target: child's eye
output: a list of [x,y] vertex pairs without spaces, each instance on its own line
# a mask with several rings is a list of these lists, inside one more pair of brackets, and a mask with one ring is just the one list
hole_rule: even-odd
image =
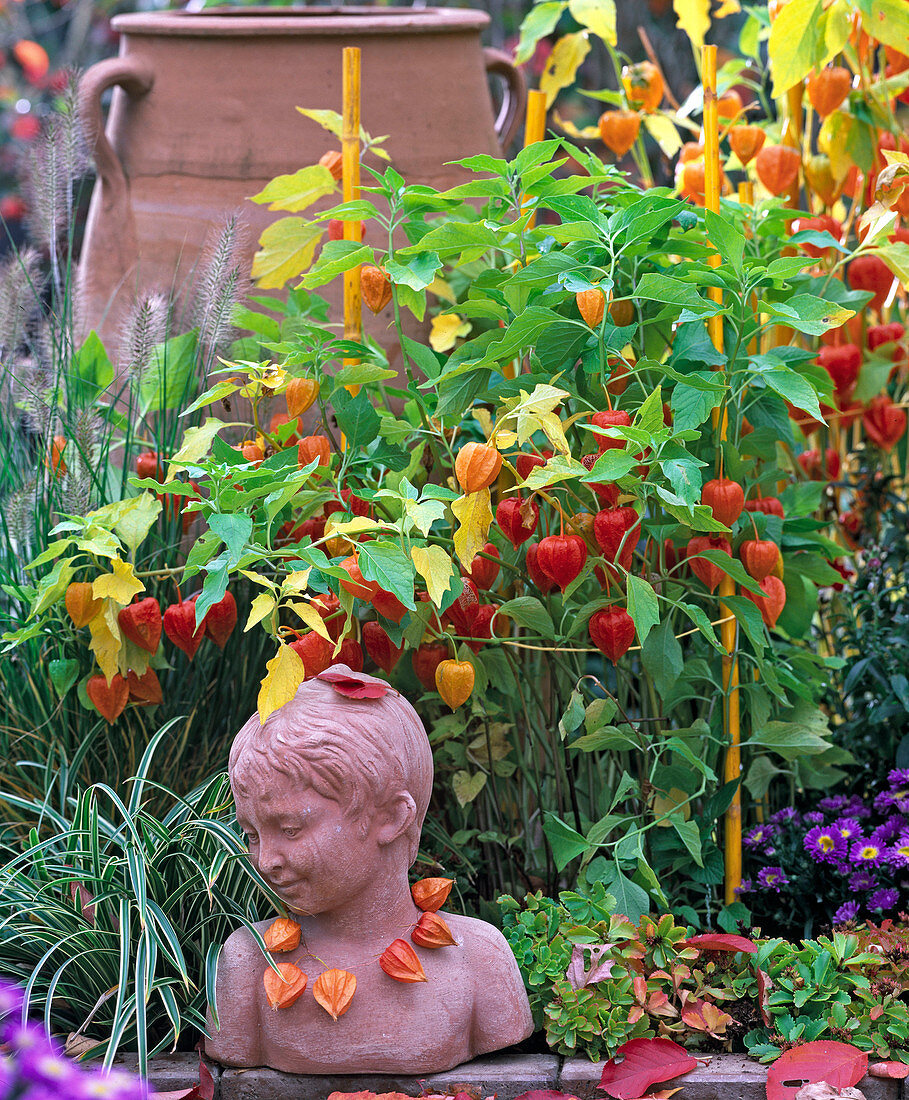
[[287,837],[292,839],[298,835],[301,830],[297,827],[286,827],[282,829],[282,833]]
[[257,845],[259,839],[257,834],[253,833],[245,833],[248,846]]

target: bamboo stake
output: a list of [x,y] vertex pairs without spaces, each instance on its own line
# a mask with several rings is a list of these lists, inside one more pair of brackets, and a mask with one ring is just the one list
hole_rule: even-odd
[[[343,99],[342,104],[342,171],[343,197],[345,204],[360,198],[360,167],[361,51],[355,47],[344,47],[342,54]],[[362,313],[359,266],[344,273],[344,339],[360,342],[362,338]],[[360,219],[345,219],[343,226],[343,240],[360,243],[362,224]],[[349,386],[348,390],[355,395],[359,386]],[[345,365],[358,361],[345,359]]]
[[[738,687],[739,669],[735,657],[736,623],[723,599],[735,593],[735,583],[724,573],[720,585],[721,640],[726,653],[723,659],[724,725],[728,745],[724,766],[724,782],[740,779],[740,699]],[[719,149],[719,126],[716,89],[716,46],[704,45],[703,50],[702,80],[704,89],[705,201],[705,207],[718,215],[720,211],[720,189],[721,173]],[[742,869],[741,793],[739,787],[726,814],[724,834],[725,864],[725,900],[728,905],[736,899],[735,889],[741,885]],[[723,348],[722,315],[716,315],[708,319],[708,331],[714,347],[721,352]],[[728,418],[724,409],[718,424],[721,441],[726,439]],[[722,303],[722,292],[717,288],[709,288],[709,296],[715,302]],[[712,252],[709,258],[710,265],[717,269],[722,262],[718,252]]]

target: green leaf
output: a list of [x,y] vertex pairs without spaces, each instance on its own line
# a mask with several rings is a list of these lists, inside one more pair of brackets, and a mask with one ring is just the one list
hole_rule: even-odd
[[705,221],[708,239],[712,245],[716,248],[724,262],[729,264],[737,275],[741,275],[743,268],[743,261],[745,245],[745,237],[731,221],[728,215],[724,217],[708,209],[705,213]]
[[198,330],[192,330],[168,340],[154,349],[147,369],[142,374],[139,389],[139,402],[141,413],[167,411],[181,407],[195,388],[195,374],[197,359]]
[[[786,298],[786,301],[771,302],[764,300],[758,303],[760,309],[772,316],[784,319],[788,326],[811,335],[821,335],[831,329],[840,327],[855,315],[855,311],[811,294],[799,294]],[[796,0],[789,0],[794,4]]]
[[694,860],[697,866],[703,866],[701,851],[700,831],[696,822],[692,820],[685,820],[680,815],[672,814],[669,819],[673,827],[680,837]]
[[702,486],[701,463],[695,458],[667,458],[660,461],[659,465],[674,491],[687,505],[692,506],[700,500]]
[[819,20],[822,9],[822,0],[789,0],[771,25],[768,49],[770,60],[770,70],[773,76],[773,98],[779,98],[790,88],[806,77],[815,64],[819,45]]
[[883,44],[905,54],[909,48],[907,44],[906,11],[903,0],[871,0],[871,18],[865,21],[865,27],[870,35]]
[[415,609],[414,592],[414,581],[415,571],[412,561],[398,544],[384,539],[360,543],[358,547],[358,563],[364,579],[378,583],[384,590],[392,593],[410,610]]
[[646,272],[640,279],[633,292],[633,298],[646,299],[687,310],[699,317],[707,317],[721,311],[721,307],[716,304],[701,297],[694,285],[675,277],[655,272]]
[[627,606],[628,612],[635,624],[639,642],[643,645],[652,628],[659,624],[659,602],[653,587],[646,581],[630,573],[627,578]]
[[332,400],[338,426],[344,434],[350,445],[356,447],[363,446],[375,439],[379,435],[380,419],[365,390],[361,390],[355,395],[351,395],[348,390],[341,388],[333,394]]
[[696,556],[704,559],[714,564],[734,579],[736,583],[750,591],[760,595],[761,590],[757,582],[747,573],[739,560],[715,548],[708,548],[698,552]]
[[681,431],[696,428],[706,421],[712,410],[718,406],[722,399],[722,391],[705,391],[680,382],[673,388],[670,399],[674,430]]
[[73,355],[71,373],[84,384],[83,390],[90,402],[96,399],[99,393],[114,381],[114,369],[103,344],[97,333],[93,329],[82,345]]
[[383,265],[389,276],[395,284],[406,286],[417,292],[429,287],[442,265],[437,253],[429,251],[417,253],[410,257],[407,264],[402,264],[392,259],[387,259]]
[[249,197],[251,201],[261,205],[268,203],[271,211],[283,210],[292,213],[297,213],[307,208],[319,199],[334,192],[336,188],[335,180],[328,168],[320,164],[315,164],[301,169],[292,174],[280,175],[270,180],[262,191]]
[[367,385],[372,383],[388,381],[390,379],[398,377],[397,372],[383,367],[377,364],[365,362],[358,362],[348,364],[342,367],[332,379],[336,390],[353,385]]
[[612,46],[617,44],[615,0],[569,0],[569,12],[574,19]]
[[682,648],[674,633],[671,618],[667,617],[651,630],[642,648],[642,661],[645,671],[653,679],[658,695],[663,696],[670,690],[682,672],[684,665]]
[[515,63],[521,65],[528,61],[533,55],[539,40],[551,34],[567,4],[550,0],[548,2],[538,3],[533,6],[523,20],[520,27],[520,38],[515,55]]
[[589,846],[586,838],[551,812],[546,811],[544,815],[543,831],[549,841],[557,871],[561,871],[574,859],[584,854]]
[[63,699],[79,678],[80,666],[78,660],[71,658],[53,660],[49,662],[48,669],[51,681],[58,698]]
[[806,719],[799,721],[772,721],[753,733],[745,744],[769,749],[786,760],[793,761],[804,755],[819,755],[830,748],[829,731],[826,718],[818,711],[815,720]]
[[324,285],[345,272],[363,264],[375,262],[372,248],[354,241],[330,240],[321,249],[318,261],[303,277],[301,284],[306,290]]
[[252,534],[253,520],[251,515],[243,514],[225,514],[215,513],[210,516],[208,521],[210,529],[221,539],[227,547],[231,560],[231,564],[235,565],[239,562],[246,544]]
[[632,922],[636,924],[650,911],[651,905],[649,896],[645,890],[630,879],[614,864],[608,864],[606,874],[606,887],[608,892],[616,901],[616,913],[624,914]]
[[555,628],[549,613],[539,599],[529,596],[521,596],[503,603],[498,613],[508,616],[519,625],[531,630],[542,637],[551,639],[555,637]]

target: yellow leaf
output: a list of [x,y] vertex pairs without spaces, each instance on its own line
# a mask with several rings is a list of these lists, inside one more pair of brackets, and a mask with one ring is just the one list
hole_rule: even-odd
[[672,158],[678,153],[682,146],[682,139],[676,127],[668,116],[661,113],[647,114],[644,118],[644,125],[647,130],[666,156]]
[[324,225],[307,221],[303,218],[291,216],[279,219],[266,228],[259,239],[260,250],[255,253],[251,275],[262,289],[281,289],[286,282],[299,276],[312,265],[316,248],[325,230]]
[[485,772],[477,772],[472,775],[465,770],[455,772],[452,782],[452,787],[459,805],[463,807],[476,798],[485,786],[488,777]]
[[457,338],[467,336],[473,327],[470,323],[454,313],[447,313],[433,317],[431,323],[430,344],[433,350],[439,353],[451,350],[455,346]]
[[277,606],[277,602],[273,596],[267,592],[263,592],[258,594],[253,600],[251,605],[250,612],[244,630],[245,633],[269,615],[273,613]]
[[438,275],[436,275],[427,290],[439,298],[454,303],[457,301],[457,297],[448,282]]
[[300,594],[306,591],[311,572],[311,568],[305,568],[307,569],[295,570],[288,575],[284,580],[281,586],[282,593],[291,594]]
[[417,571],[426,583],[428,593],[432,602],[436,607],[440,606],[445,592],[450,589],[454,568],[449,555],[439,546],[412,547],[411,556]]
[[598,126],[589,126],[579,129],[571,120],[563,118],[558,112],[553,112],[553,121],[570,136],[576,138],[599,138],[599,130]]
[[546,435],[554,449],[565,455],[570,454],[570,448],[564,433],[562,424],[558,416],[554,413],[542,415],[538,418],[540,427]]
[[129,499],[132,506],[116,523],[114,529],[132,553],[133,556],[162,511],[162,504],[153,493],[146,491],[137,496]]
[[341,116],[338,112],[327,109],[309,109],[297,107],[297,111],[306,117],[314,121],[321,127],[334,135],[340,140],[342,136],[343,121]]
[[299,170],[293,174],[281,175],[274,178],[257,194],[250,197],[250,201],[260,204],[270,203],[268,208],[273,211],[281,210],[296,214],[305,209],[321,198],[336,191],[335,181],[329,169],[323,165],[317,164]]
[[251,570],[243,570],[242,568],[239,572],[255,583],[259,585],[276,591],[278,587],[273,581],[261,574]]
[[[690,797],[686,792],[678,788],[672,788],[667,792],[659,792],[654,795],[652,803],[652,811],[655,817],[659,818],[676,811],[687,821],[691,815]],[[667,818],[658,822],[660,827],[671,827],[671,823]]]
[[710,0],[673,0],[673,6],[677,19],[677,26],[685,32],[696,50],[700,50],[704,45],[706,34],[710,26]]
[[304,679],[305,673],[303,662],[297,653],[286,644],[281,644],[277,653],[266,665],[267,672],[261,683],[257,704],[260,723],[264,723],[272,713],[294,698],[298,688]]
[[492,432],[493,424],[493,419],[489,410],[484,408],[479,407],[471,410],[473,418],[480,426],[485,438],[488,440]]
[[190,428],[185,432],[181,448],[171,457],[166,480],[170,482],[176,473],[185,469],[187,465],[194,464],[207,455],[210,449],[214,438],[222,428],[226,426],[225,422],[214,417],[207,417],[203,424]]
[[119,557],[112,560],[112,572],[99,576],[93,581],[92,590],[93,597],[97,599],[111,599],[124,606],[130,603],[134,596],[145,590],[144,584],[135,577],[132,564],[122,561]]
[[616,11],[615,0],[569,0],[569,12],[574,19],[612,46],[617,45],[616,22]]
[[451,508],[460,525],[454,536],[455,551],[462,564],[468,567],[476,555],[484,546],[493,517],[490,498],[490,492],[488,488],[465,495],[452,502]]
[[591,49],[587,30],[565,35],[558,40],[549,57],[539,83],[540,90],[545,92],[547,97],[546,103],[547,108],[551,106],[560,90],[571,85],[574,81],[578,69]]
[[327,641],[333,641],[321,616],[312,605],[302,601],[291,601],[290,606],[308,628]]
[[364,516],[354,516],[352,519],[338,522],[337,524],[332,523],[326,524],[326,534],[340,537],[361,534],[365,532],[389,527],[392,525]]
[[723,0],[720,7],[713,13],[714,17],[718,19],[727,17],[733,14],[738,14],[741,10],[740,3],[736,0]]
[[404,508],[406,515],[419,530],[424,537],[428,536],[433,523],[444,516],[445,506],[443,501],[432,499],[420,502],[409,499],[404,499]]
[[118,659],[122,642],[117,616],[119,605],[110,599],[105,599],[101,609],[88,624],[91,636],[89,647],[94,654],[108,685],[118,670]]

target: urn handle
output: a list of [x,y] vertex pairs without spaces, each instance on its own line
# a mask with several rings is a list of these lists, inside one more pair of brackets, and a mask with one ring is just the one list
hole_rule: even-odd
[[127,202],[127,183],[122,165],[105,133],[101,97],[111,87],[120,87],[132,98],[138,98],[150,92],[154,82],[154,75],[148,62],[134,56],[106,59],[90,67],[78,83],[78,107],[92,156],[100,178],[107,192],[107,202],[115,209],[124,209]]
[[495,129],[499,142],[503,149],[507,149],[523,121],[526,102],[526,87],[523,75],[515,66],[506,52],[486,47],[484,54],[486,72],[504,78],[505,88],[502,104],[495,122]]

